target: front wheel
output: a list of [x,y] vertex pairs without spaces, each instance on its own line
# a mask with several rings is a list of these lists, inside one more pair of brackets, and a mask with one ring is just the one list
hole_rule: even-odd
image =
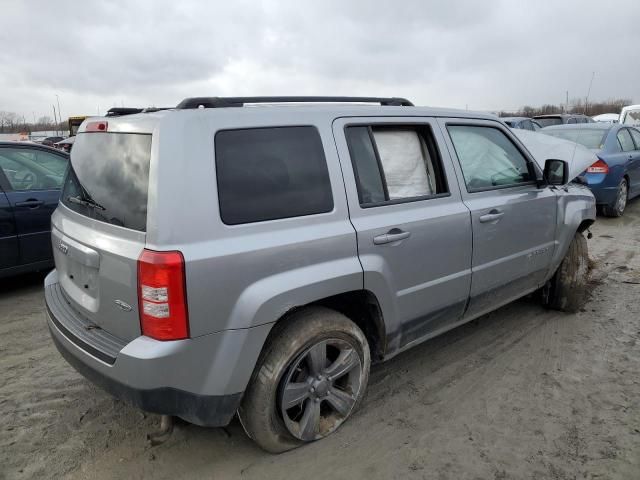
[[242,425],[249,436],[264,449],[273,453],[279,453],[322,438],[334,432],[355,410],[363,398],[368,381],[370,362],[370,353],[366,338],[360,329],[345,316],[333,310],[321,307],[313,307],[294,313],[280,325],[276,325],[265,347],[238,412]]
[[565,257],[553,277],[543,289],[543,304],[550,308],[570,312],[577,312],[583,305],[586,298],[588,278],[589,263],[587,242],[582,233],[576,232]]
[[627,181],[624,177],[620,183],[618,187],[616,198],[612,205],[605,205],[602,210],[605,215],[611,217],[621,217],[625,210],[628,198],[628,185]]

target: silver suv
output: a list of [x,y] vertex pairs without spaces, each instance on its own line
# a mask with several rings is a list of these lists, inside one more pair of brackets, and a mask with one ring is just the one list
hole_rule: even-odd
[[353,413],[365,394],[371,361],[385,361],[398,353],[534,291],[548,307],[572,311],[581,306],[587,275],[587,248],[583,232],[595,220],[595,200],[587,188],[567,182],[567,162],[548,159],[543,173],[525,147],[496,117],[471,112],[414,107],[408,100],[393,98],[188,98],[175,109],[117,117],[86,119],[77,135],[59,207],[51,219],[56,269],[44,281],[49,329],[59,351],[78,371],[113,394],[147,411],[176,416],[202,426],[224,426],[237,413],[248,435],[267,451],[280,452],[329,435]]

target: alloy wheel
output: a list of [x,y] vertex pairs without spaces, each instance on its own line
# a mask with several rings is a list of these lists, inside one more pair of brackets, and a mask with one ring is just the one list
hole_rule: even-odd
[[617,211],[621,214],[623,213],[626,207],[627,200],[628,194],[628,189],[627,185],[626,180],[623,180],[620,185],[618,191],[618,195],[616,201],[616,207]]
[[355,347],[345,340],[333,338],[320,341],[309,347],[296,358],[282,380],[279,392],[279,408],[287,430],[295,437],[304,441],[312,441],[323,437],[331,433],[348,417],[356,403],[361,389],[363,376],[361,359]]

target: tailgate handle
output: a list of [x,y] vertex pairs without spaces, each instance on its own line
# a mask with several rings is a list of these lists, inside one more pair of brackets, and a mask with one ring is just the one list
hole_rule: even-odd
[[27,207],[33,209],[37,208],[45,203],[44,201],[35,199],[32,198],[25,201],[20,202],[16,202],[15,205],[17,207]]
[[379,245],[391,243],[403,240],[409,238],[412,233],[395,228],[384,234],[373,237],[373,242],[375,245]]
[[500,212],[500,211],[496,209],[492,209],[488,214],[483,215],[478,218],[481,223],[485,223],[497,221],[504,215],[504,212]]

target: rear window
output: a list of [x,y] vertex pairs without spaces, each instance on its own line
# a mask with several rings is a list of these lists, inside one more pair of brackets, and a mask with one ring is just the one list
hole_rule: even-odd
[[590,149],[602,149],[608,129],[576,128],[563,128],[561,129],[547,129],[544,133],[555,137],[578,143]]
[[227,130],[218,132],[215,137],[215,154],[220,214],[224,223],[232,225],[324,213],[333,210],[333,202],[329,177],[323,148],[317,128],[309,126]]
[[559,125],[563,124],[561,117],[534,117],[535,119],[543,128],[548,126]]
[[68,208],[93,219],[139,231],[146,231],[149,166],[151,153],[151,134],[97,133],[82,133],[77,135],[70,159],[71,166],[64,185],[61,200]]

